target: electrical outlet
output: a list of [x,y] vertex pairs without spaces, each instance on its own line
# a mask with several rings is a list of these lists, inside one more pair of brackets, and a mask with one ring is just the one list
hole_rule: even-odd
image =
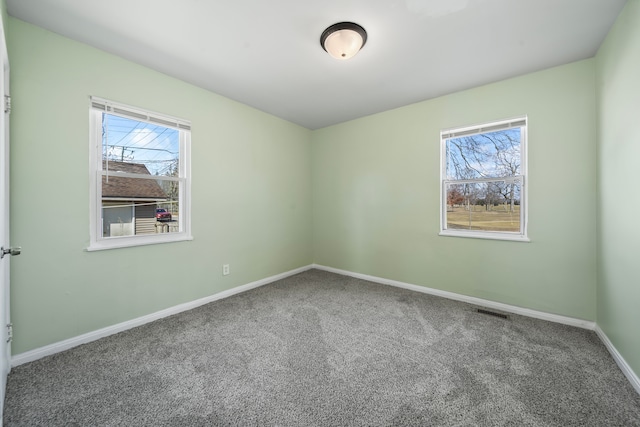
[[229,275],[230,273],[230,268],[229,264],[224,264],[223,267],[223,275]]

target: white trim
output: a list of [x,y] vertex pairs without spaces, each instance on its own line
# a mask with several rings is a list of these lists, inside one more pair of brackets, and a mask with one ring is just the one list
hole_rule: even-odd
[[388,285],[454,300],[520,315],[544,320],[577,327],[590,330],[594,330],[596,326],[595,322],[554,314],[483,299],[459,294],[418,285],[362,274],[334,268],[316,264],[313,264],[313,268],[344,275],[377,283]]
[[506,233],[489,232],[475,231],[461,231],[453,229],[447,229],[440,232],[439,236],[474,238],[492,240],[514,241],[523,242],[530,242],[529,238],[518,233],[514,233],[513,235]]
[[599,325],[596,325],[595,331],[598,336],[601,340],[615,361],[618,366],[629,381],[638,394],[640,394],[640,378],[635,373],[615,347],[608,337],[600,327]]
[[[157,175],[144,175],[140,174],[123,172],[119,171],[114,171],[102,169],[101,173],[103,177],[107,176],[117,178],[126,178],[143,179],[157,181],[166,181],[179,182],[186,181],[186,178],[181,177],[177,177]],[[165,201],[165,199],[150,199],[155,200]],[[136,198],[136,200],[142,200],[137,198]],[[130,198],[124,198],[127,199],[132,199]]]
[[189,302],[181,304],[140,317],[87,333],[55,343],[38,348],[13,356],[11,360],[11,366],[13,367],[64,351],[82,344],[88,343],[129,329],[149,323],[162,318],[193,309],[208,303],[229,297],[308,270],[312,268],[311,264],[299,268],[262,279]]
[[462,136],[476,135],[482,133],[486,133],[518,127],[527,126],[527,115],[524,115],[516,117],[510,119],[479,123],[474,125],[447,129],[441,131],[441,137],[450,138],[456,138]]
[[[144,110],[95,97],[90,97],[89,137],[90,145],[89,155],[90,189],[90,217],[89,244],[85,250],[89,252],[110,249],[115,249],[163,243],[194,240],[191,231],[191,147],[191,124],[185,120]],[[169,181],[179,183],[179,232],[112,237],[103,237],[102,200],[102,177],[106,175],[128,178]],[[175,124],[174,128],[179,132],[179,177],[168,177],[119,172],[111,172],[103,170],[102,155],[102,112],[113,113],[113,107],[122,111],[118,115],[140,121],[144,121],[166,127],[173,127],[162,121],[165,119]],[[143,119],[141,115],[147,117],[147,121]],[[133,114],[128,116],[127,111]]]
[[[10,96],[10,66],[6,41],[4,20],[0,16],[0,65],[3,71],[0,75],[0,101],[2,105],[0,122],[2,122],[2,128],[0,132],[0,161],[3,167],[2,183],[0,189],[2,221],[0,223],[2,230],[1,234],[4,240],[0,241],[2,245],[10,246],[10,217],[10,138],[10,115],[4,112],[5,108],[6,96]],[[11,323],[10,312],[10,262],[6,259],[2,273],[0,291],[0,304],[2,304],[0,321],[4,331],[1,338],[4,342],[0,349],[0,427],[2,422],[6,392],[7,377],[11,369],[10,359],[11,349],[11,342],[7,339],[7,329],[3,326]]]
[[640,394],[640,379],[616,349],[602,329],[594,322],[558,315],[468,296],[407,283],[348,271],[317,264],[312,264],[217,293],[213,295],[178,305],[144,316],[94,331],[16,355],[11,358],[11,367],[13,367],[64,351],[82,344],[88,343],[168,316],[182,312],[259,287],[314,268],[321,270],[382,284],[419,292],[521,315],[595,331],[619,367],[636,391]]
[[123,237],[103,238],[96,242],[91,243],[85,250],[89,252],[112,249],[124,248],[158,244],[185,241],[190,241],[194,240],[193,236],[184,233],[176,232],[174,233],[163,233],[147,235],[127,236]]
[[168,115],[163,113],[159,113],[120,103],[93,96],[90,96],[91,109],[110,114],[135,120],[180,130],[191,130],[191,122],[187,120]]

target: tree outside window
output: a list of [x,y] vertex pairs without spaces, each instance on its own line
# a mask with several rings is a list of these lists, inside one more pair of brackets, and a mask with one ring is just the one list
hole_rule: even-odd
[[509,121],[491,123],[475,127],[455,129],[441,133],[442,155],[442,215],[441,234],[446,235],[491,238],[526,238],[526,220],[524,184],[525,180],[526,130],[526,118]]

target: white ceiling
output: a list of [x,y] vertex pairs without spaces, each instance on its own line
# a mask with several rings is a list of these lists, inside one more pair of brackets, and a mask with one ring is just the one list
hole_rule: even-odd
[[[311,129],[315,129],[461,90],[593,56],[627,0],[178,0],[5,0],[10,15],[141,64]],[[319,38],[326,27],[340,21],[354,21],[368,31],[368,42],[357,56],[347,61],[334,60],[320,47]]]

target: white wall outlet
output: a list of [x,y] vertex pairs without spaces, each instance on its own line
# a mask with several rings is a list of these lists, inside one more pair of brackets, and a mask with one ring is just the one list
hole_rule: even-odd
[[229,275],[230,273],[230,268],[229,264],[224,264],[222,269],[223,275]]

